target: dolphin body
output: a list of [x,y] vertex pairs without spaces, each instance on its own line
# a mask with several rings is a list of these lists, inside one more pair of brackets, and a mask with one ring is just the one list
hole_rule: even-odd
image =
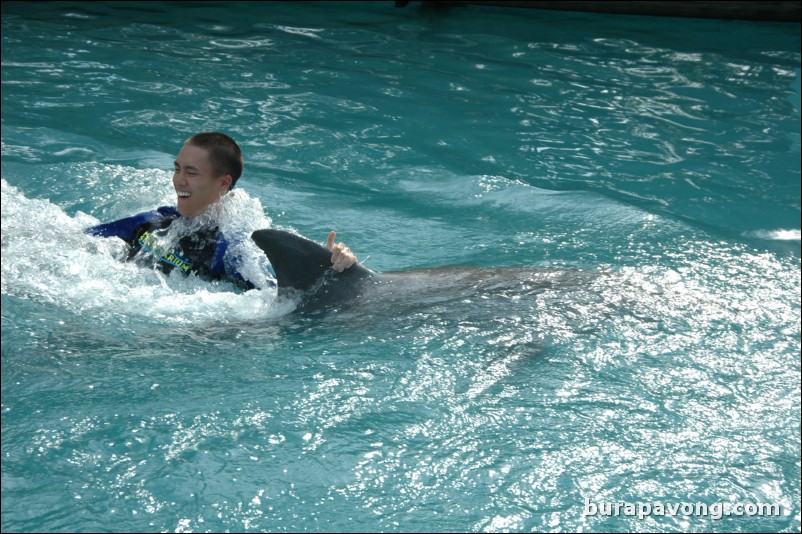
[[525,367],[548,347],[556,329],[557,337],[591,335],[604,327],[605,317],[619,310],[607,306],[595,283],[603,272],[572,269],[517,267],[477,267],[451,266],[378,273],[357,264],[339,274],[331,268],[331,250],[301,236],[281,230],[256,230],[251,237],[267,256],[276,272],[279,297],[297,302],[291,323],[293,330],[313,324],[316,331],[339,339],[346,332],[354,331],[361,344],[411,335],[409,351],[416,354],[420,345],[435,353],[450,352],[457,363],[465,353],[479,358],[474,362],[487,368],[474,380],[461,376],[466,369],[454,371],[456,387],[471,399],[495,387],[519,368]]
[[328,309],[358,306],[362,314],[396,316],[400,313],[415,313],[425,310],[448,309],[450,313],[462,312],[474,315],[478,308],[492,306],[494,314],[503,314],[528,303],[531,311],[534,301],[545,292],[556,291],[569,293],[588,286],[599,275],[578,270],[517,268],[445,267],[378,273],[371,270],[358,263],[340,273],[332,270],[331,250],[302,236],[276,229],[264,229],[253,232],[252,239],[265,253],[276,272],[279,296],[298,300],[296,311],[311,312]]

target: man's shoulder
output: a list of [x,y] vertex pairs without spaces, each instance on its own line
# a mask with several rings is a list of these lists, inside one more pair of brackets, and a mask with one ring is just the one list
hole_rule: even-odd
[[151,212],[146,212],[151,214],[155,213],[163,217],[174,217],[179,215],[177,207],[173,206],[162,206]]
[[125,240],[129,240],[133,238],[138,229],[144,225],[168,219],[173,219],[179,216],[176,208],[171,206],[163,206],[150,211],[143,212],[121,219],[87,228],[84,233],[104,237],[119,237]]

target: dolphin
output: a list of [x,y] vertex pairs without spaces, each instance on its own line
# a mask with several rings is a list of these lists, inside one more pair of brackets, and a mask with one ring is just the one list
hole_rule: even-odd
[[496,313],[510,312],[510,305],[529,303],[543,293],[552,290],[569,290],[587,286],[598,274],[583,272],[576,269],[540,269],[508,267],[504,268],[453,266],[378,273],[358,263],[342,272],[333,271],[330,259],[332,252],[327,248],[298,234],[276,229],[261,229],[252,233],[252,239],[268,258],[276,273],[279,296],[298,300],[296,311],[309,312],[359,304],[371,314],[387,314],[410,313],[445,306],[453,312],[457,308],[470,310],[480,306],[497,306]]

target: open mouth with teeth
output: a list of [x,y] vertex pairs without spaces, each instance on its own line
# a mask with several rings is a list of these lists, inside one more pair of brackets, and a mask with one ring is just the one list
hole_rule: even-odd
[[177,194],[179,198],[186,198],[191,196],[190,192],[186,192],[179,191]]

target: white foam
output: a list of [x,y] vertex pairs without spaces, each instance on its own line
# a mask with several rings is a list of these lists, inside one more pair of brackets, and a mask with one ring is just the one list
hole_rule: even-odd
[[[172,323],[225,322],[232,320],[255,320],[286,315],[292,308],[277,302],[275,291],[267,289],[243,292],[226,282],[209,282],[193,276],[186,277],[176,273],[169,276],[122,261],[126,251],[123,243],[119,239],[88,236],[82,232],[86,227],[97,222],[94,217],[79,212],[72,218],[58,206],[47,200],[31,199],[2,179],[2,293],[68,308],[74,311],[123,317],[130,316],[155,317]],[[243,191],[238,191],[222,205],[221,225],[228,229],[249,232],[256,228],[269,226],[270,221],[261,210],[261,203]]]
[[772,230],[756,230],[742,234],[746,237],[751,237],[760,239],[780,241],[800,241],[802,233],[799,229],[793,229],[789,230],[783,229],[776,229]]

